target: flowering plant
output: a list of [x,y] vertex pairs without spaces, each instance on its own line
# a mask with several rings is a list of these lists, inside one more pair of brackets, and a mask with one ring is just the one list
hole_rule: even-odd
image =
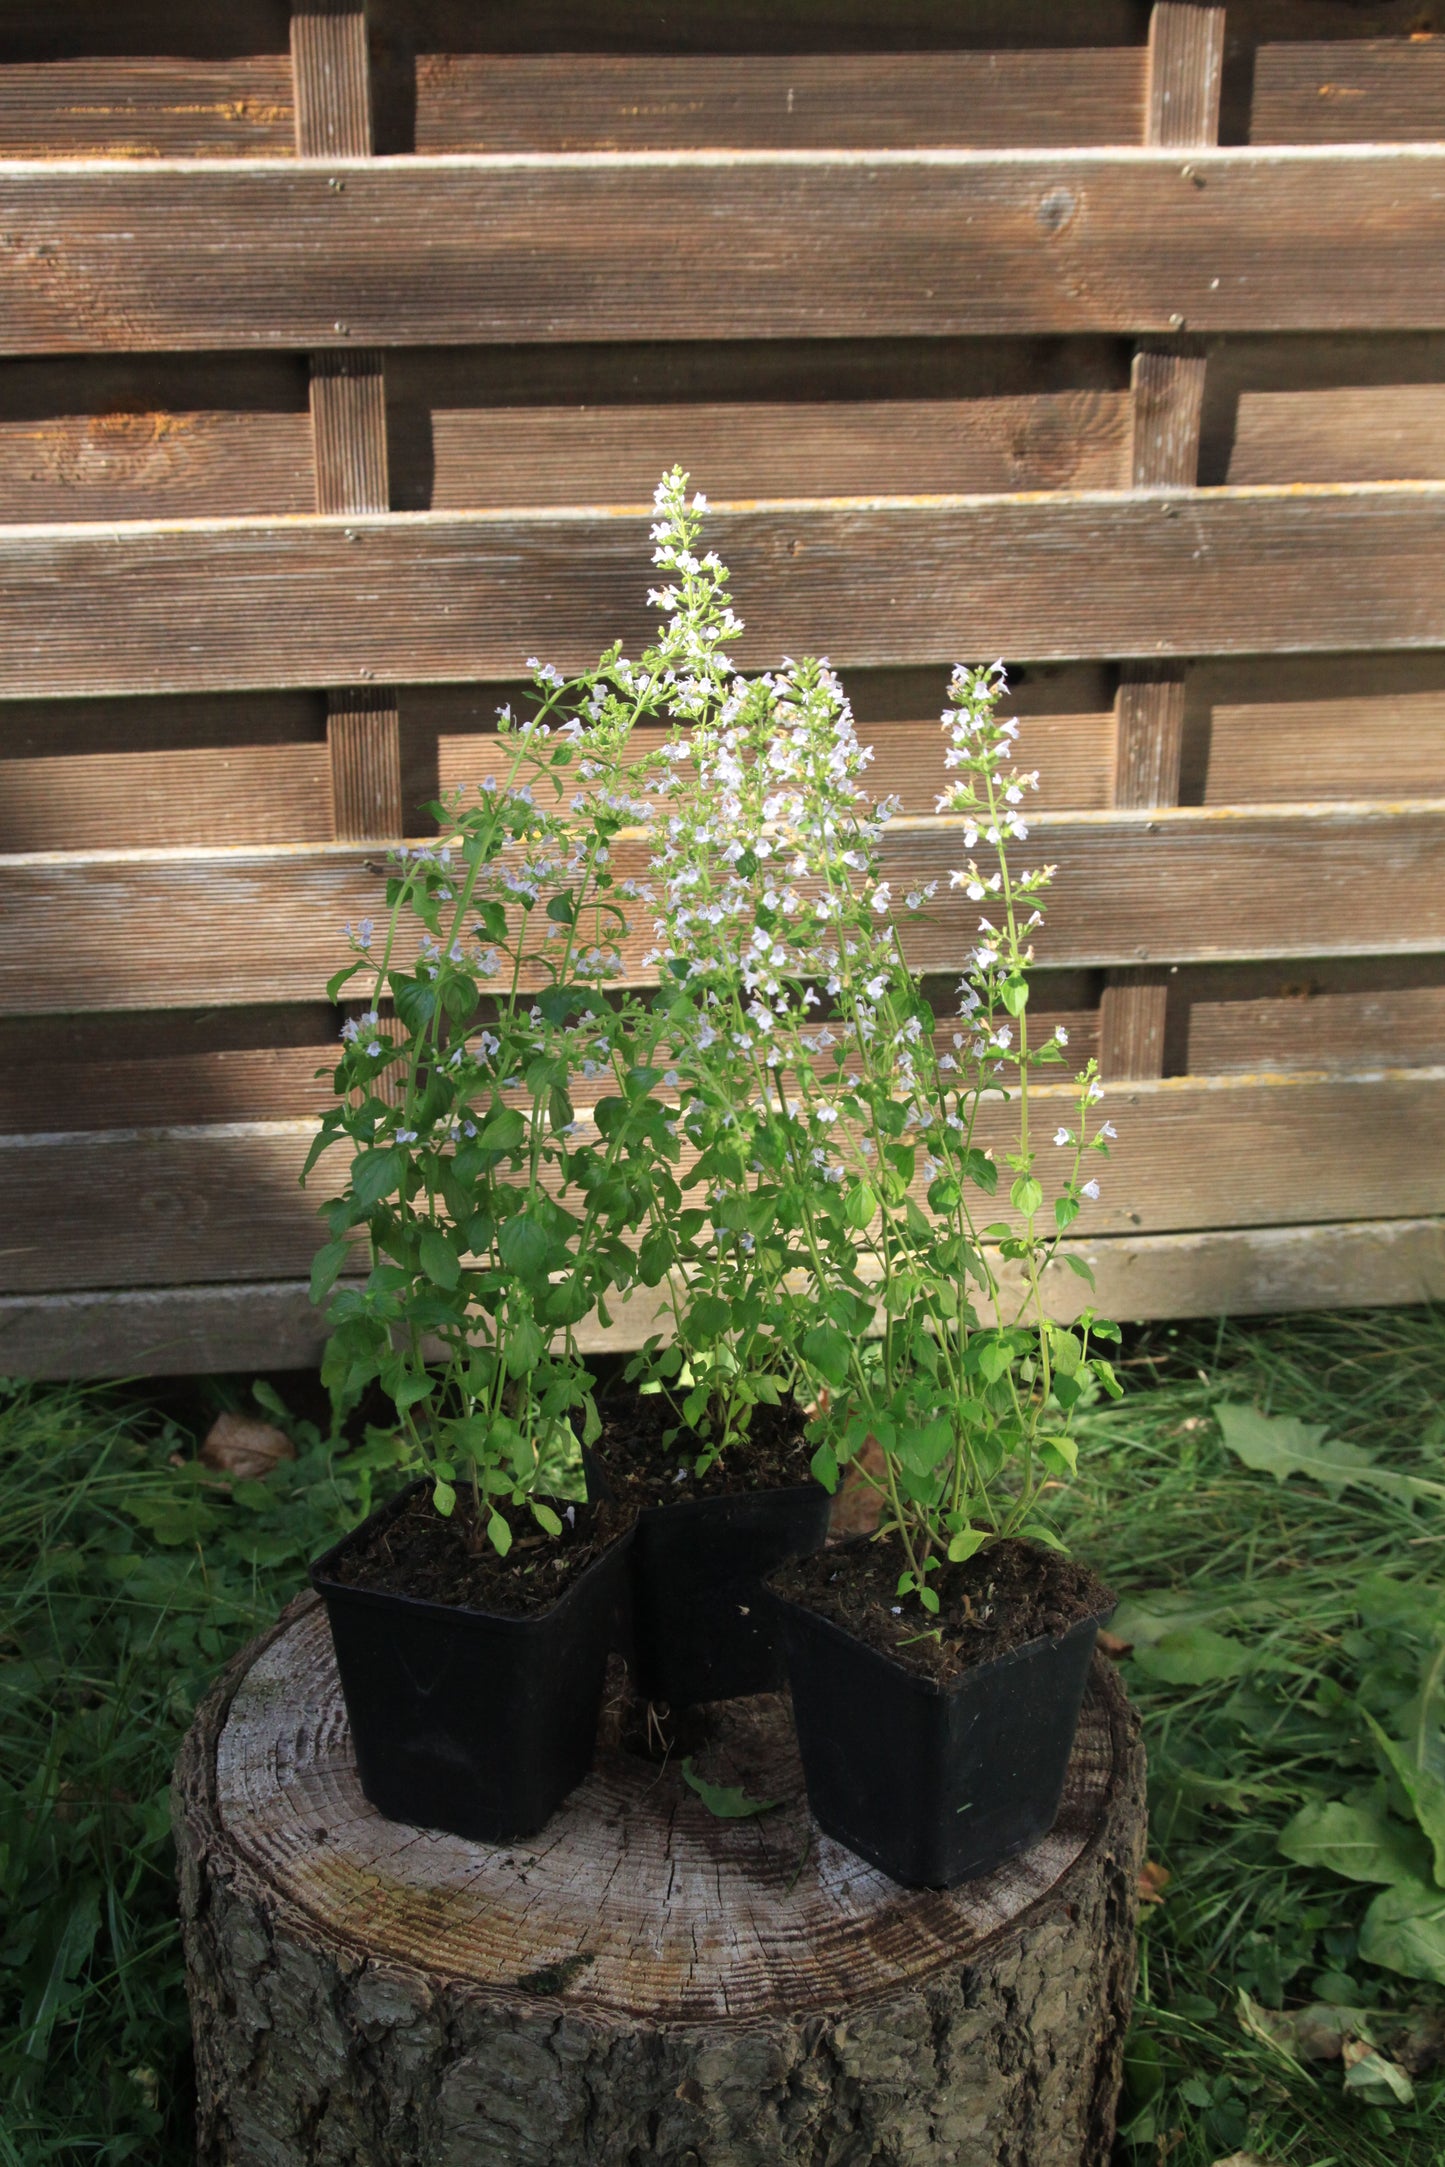
[[[884,1494],[881,1534],[901,1547],[900,1591],[937,1610],[929,1575],[1004,1533],[1056,1541],[1038,1514],[1042,1487],[1074,1468],[1070,1415],[1090,1389],[1120,1390],[1095,1342],[1119,1334],[1087,1310],[1074,1330],[1048,1319],[1041,1281],[1057,1256],[1087,1279],[1088,1265],[1060,1245],[1084,1203],[1099,1194],[1085,1160],[1109,1149],[1095,1064],[1082,1072],[1053,1143],[1063,1155],[1048,1197],[1033,1118],[1034,1069],[1064,1061],[1065,1032],[1029,1034],[1029,971],[1051,867],[1017,868],[1010,852],[1028,837],[1022,806],[1038,779],[1011,764],[1017,725],[998,716],[1003,670],[955,670],[943,722],[954,780],[939,799],[969,857],[950,885],[987,908],[962,983],[958,1028],[942,1032],[907,953],[902,928],[925,917],[938,883],[923,878],[896,901],[883,847],[898,801],[866,805],[861,782],[869,761],[838,680],[823,661],[788,662],[777,674],[720,681],[716,655],[669,750],[690,767],[652,854],[673,1077],[680,1083],[682,1130],[698,1154],[684,1181],[707,1183],[709,1227],[675,1318],[694,1370],[704,1352],[744,1407],[783,1377],[816,1402],[814,1471],[829,1489],[871,1437],[882,1460],[859,1471]],[[663,599],[699,628],[728,615],[725,572],[695,551],[701,516],[674,473],[659,492],[661,546],[684,570]],[[1006,1220],[990,1217],[1001,1179],[989,1099],[1011,1108]]]
[[[535,711],[521,720],[504,707],[497,720],[502,773],[432,809],[450,838],[438,847],[399,848],[390,859],[385,930],[368,920],[346,930],[355,959],[329,982],[330,999],[358,976],[369,981],[370,1004],[344,1026],[334,1105],[325,1115],[302,1176],[343,1136],[354,1147],[346,1188],[322,1210],[331,1236],[313,1264],[312,1298],[324,1301],[350,1257],[353,1229],[365,1228],[372,1262],[367,1282],[334,1293],[324,1378],[347,1397],[377,1378],[395,1406],[404,1458],[430,1476],[437,1509],[452,1512],[459,1478],[469,1477],[479,1526],[503,1555],[513,1539],[505,1504],[526,1505],[548,1533],[561,1532],[556,1513],[535,1493],[565,1484],[577,1441],[599,1434],[593,1382],[577,1347],[578,1323],[636,1277],[629,1240],[653,1201],[649,1183],[666,1174],[665,1110],[628,1061],[647,1033],[647,1014],[614,1010],[606,989],[621,976],[635,885],[614,869],[616,836],[648,815],[647,778],[630,776],[625,763],[632,724],[657,701],[652,673],[636,671],[615,648],[576,679],[534,662]],[[611,1080],[618,1086],[580,1119],[574,1103],[579,1084],[595,1096]]]

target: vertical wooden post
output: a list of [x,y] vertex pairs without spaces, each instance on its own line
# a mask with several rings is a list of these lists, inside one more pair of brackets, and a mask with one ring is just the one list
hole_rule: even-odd
[[[1224,44],[1224,8],[1158,0],[1150,19],[1145,140],[1149,144],[1188,146],[1217,141]],[[1131,488],[1161,490],[1196,487],[1206,362],[1185,340],[1150,340],[1136,350],[1131,377],[1132,411]],[[1185,693],[1185,665],[1128,662],[1122,668],[1116,704],[1115,805],[1133,808],[1176,804],[1179,796]],[[1169,972],[1152,967],[1109,973],[1101,1013],[1101,1068],[1107,1078],[1158,1076],[1163,1073]]]
[[[365,0],[293,0],[291,39],[298,157],[369,157],[373,147]],[[386,511],[389,507],[383,355],[379,351],[342,349],[315,352],[311,358],[310,398],[318,511],[344,514]],[[395,838],[403,831],[398,706],[394,690],[369,686],[332,691],[328,696],[328,731],[335,834],[340,838]]]

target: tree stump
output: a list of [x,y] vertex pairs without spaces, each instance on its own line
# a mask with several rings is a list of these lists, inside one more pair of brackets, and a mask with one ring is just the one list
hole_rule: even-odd
[[1135,1893],[1144,1833],[1143,1758],[1135,1722],[1109,1666],[1096,1659],[1060,1818],[1049,1838],[986,1878],[949,1893],[904,1890],[817,1831],[807,1813],[785,1695],[705,1710],[692,1772],[781,1804],[750,1818],[717,1819],[682,1778],[678,1754],[659,1766],[604,1725],[595,1770],[536,1839],[498,1849],[385,1821],[361,1797],[324,1611],[305,1596],[230,1668],[197,1717],[177,1763],[174,1807],[199,2088],[199,2161],[229,2167],[644,2167],[1102,2167],[1109,2154],[1133,1978]]

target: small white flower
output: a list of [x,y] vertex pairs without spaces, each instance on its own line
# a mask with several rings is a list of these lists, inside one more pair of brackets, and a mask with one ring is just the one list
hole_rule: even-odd
[[1058,1025],[1053,1033],[1056,1043],[1062,1046],[1068,1044],[1068,1033],[1066,1028]]
[[1074,1140],[1072,1132],[1062,1125],[1057,1131],[1054,1138],[1055,1146],[1066,1146],[1072,1144]]
[[1118,1134],[1112,1122],[1104,1121],[1098,1131],[1098,1135],[1108,1138],[1115,1138]]
[[1083,1195],[1094,1201],[1098,1200],[1100,1193],[1099,1181],[1091,1179],[1083,1184],[1081,1190]]
[[410,1129],[398,1129],[396,1133],[396,1142],[401,1143],[410,1143],[418,1140],[418,1132]]

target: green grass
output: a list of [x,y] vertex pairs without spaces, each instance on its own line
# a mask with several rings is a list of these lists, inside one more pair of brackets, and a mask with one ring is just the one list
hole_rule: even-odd
[[[1151,1854],[1171,1877],[1143,1924],[1140,2009],[1131,2047],[1124,2167],[1204,2167],[1241,2149],[1282,2167],[1438,2167],[1445,2158],[1445,2091],[1438,2071],[1417,2066],[1413,2103],[1388,2109],[1343,2090],[1340,2064],[1290,2060],[1262,2034],[1301,2004],[1347,2002],[1393,2053],[1410,2011],[1420,2039],[1445,2009],[1445,1991],[1363,1961],[1356,1938],[1374,1890],[1283,1858],[1278,1832],[1307,1800],[1382,1786],[1361,1704],[1394,1729],[1409,1716],[1420,1651],[1412,1635],[1360,1614],[1359,1588],[1385,1570],[1428,1619],[1439,1606],[1445,1510],[1433,1501],[1250,1471],[1226,1450],[1211,1409],[1223,1398],[1299,1416],[1376,1455],[1379,1468],[1445,1479],[1445,1318],[1417,1310],[1141,1333],[1127,1350],[1128,1399],[1084,1418],[1080,1483],[1062,1510],[1071,1544],[1103,1569],[1129,1604],[1136,1645],[1123,1670],[1145,1718],[1151,1765]],[[170,1462],[219,1403],[241,1404],[244,1390],[218,1381],[178,1414],[141,1395],[40,1387],[0,1398],[0,2166],[139,2160],[175,2167],[191,2158],[188,2052],[165,1805],[167,1770],[190,1713],[219,1664],[302,1583],[305,1560],[362,1509],[366,1476],[332,1461],[315,1430],[300,1426],[301,1459],[227,1499]],[[1175,1632],[1166,1649],[1151,1641],[1151,1598]]]

